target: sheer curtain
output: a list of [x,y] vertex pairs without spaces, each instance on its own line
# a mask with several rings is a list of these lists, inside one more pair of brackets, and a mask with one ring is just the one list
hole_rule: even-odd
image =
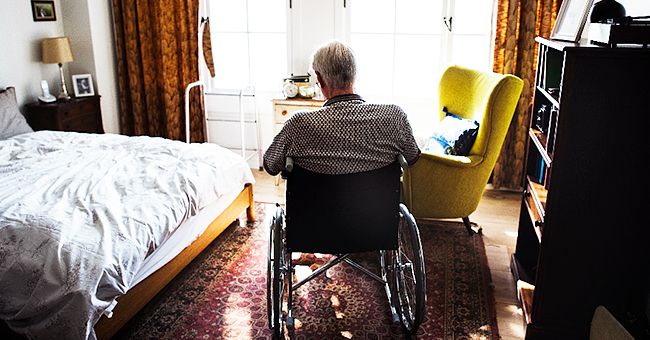
[[[128,135],[145,135],[163,137],[178,140],[185,140],[184,86],[199,79],[198,57],[199,0],[164,0],[142,1],[112,0],[116,43],[117,67],[121,133]],[[205,141],[202,93],[194,89],[190,99],[190,132],[193,142]]]
[[511,0],[499,0],[498,4],[496,26],[493,71],[500,73],[508,73],[516,75],[523,79],[524,87],[518,105],[492,176],[492,185],[496,188],[520,189],[523,181],[523,165],[525,154],[524,149],[526,142],[530,117],[536,67],[537,47],[534,40],[536,36],[549,37],[560,5],[562,0],[535,0],[531,1]]

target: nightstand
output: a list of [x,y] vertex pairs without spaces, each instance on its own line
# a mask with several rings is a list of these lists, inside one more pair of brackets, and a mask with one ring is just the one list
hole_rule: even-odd
[[100,103],[100,96],[96,96],[73,98],[67,101],[59,101],[51,103],[43,103],[39,102],[31,103],[26,105],[26,114],[29,125],[35,130],[51,130],[96,133],[104,133],[102,122]]

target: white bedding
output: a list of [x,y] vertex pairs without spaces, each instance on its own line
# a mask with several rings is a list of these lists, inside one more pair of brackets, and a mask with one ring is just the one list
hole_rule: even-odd
[[190,144],[158,138],[64,132],[40,131],[19,135],[0,142],[0,317],[14,330],[31,338],[55,338],[78,339],[95,338],[93,326],[107,308],[132,286],[136,274],[147,257],[182,223],[199,210],[226,194],[254,182],[249,166],[239,155],[213,144]]
[[144,262],[142,266],[133,279],[131,286],[135,286],[166,264],[193,242],[201,236],[209,224],[223,212],[234,200],[241,192],[239,188],[229,193],[224,195],[218,200],[202,209],[195,215],[191,217],[178,227],[170,237],[152,254]]

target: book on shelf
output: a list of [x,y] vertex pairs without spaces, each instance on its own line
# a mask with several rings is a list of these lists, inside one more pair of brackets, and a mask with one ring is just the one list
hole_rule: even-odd
[[532,310],[533,298],[535,286],[522,280],[517,280],[517,289],[518,297],[521,303],[523,312],[525,318],[526,324],[531,323],[531,314]]

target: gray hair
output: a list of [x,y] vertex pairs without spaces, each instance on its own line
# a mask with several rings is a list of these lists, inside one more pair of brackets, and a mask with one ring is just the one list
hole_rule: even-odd
[[332,41],[322,46],[314,53],[312,61],[312,68],[319,73],[328,87],[338,89],[342,89],[353,85],[355,80],[356,72],[356,66],[354,54],[351,48],[338,41]]

